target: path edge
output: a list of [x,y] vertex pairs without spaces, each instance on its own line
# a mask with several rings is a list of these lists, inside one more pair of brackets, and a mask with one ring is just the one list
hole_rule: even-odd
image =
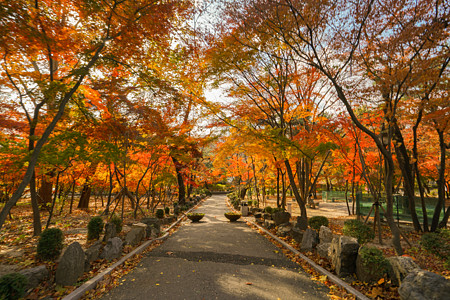
[[169,235],[170,230],[184,219],[188,213],[198,208],[199,205],[203,203],[205,199],[187,211],[176,221],[171,224],[168,228],[164,230],[165,234],[163,236],[153,239],[148,240],[138,247],[123,257],[118,261],[103,271],[99,274],[85,282],[79,287],[69,294],[65,296],[62,300],[77,300],[84,296],[86,292],[96,287],[96,286],[105,276],[109,274],[115,269],[121,265],[127,260],[133,256],[142,252],[155,241],[162,240],[166,239]]

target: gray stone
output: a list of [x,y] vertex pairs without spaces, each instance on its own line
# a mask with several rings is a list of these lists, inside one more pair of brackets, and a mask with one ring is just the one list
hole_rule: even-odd
[[356,268],[356,259],[358,253],[359,245],[356,238],[345,236],[338,236],[333,238],[330,248],[330,253],[329,251],[332,266],[335,270],[338,276],[345,276],[350,275],[354,273]]
[[263,210],[260,208],[254,207],[251,209],[251,213],[254,215],[257,213],[261,213]]
[[140,228],[144,230],[146,230],[147,225],[143,223],[134,223],[133,225],[132,223],[132,228]]
[[125,241],[126,244],[129,245],[135,246],[135,245],[139,244],[146,235],[146,232],[145,227],[132,227],[132,228],[128,233],[126,236]]
[[69,286],[75,285],[79,277],[83,274],[85,266],[85,254],[81,246],[78,242],[74,242],[65,250],[59,262],[58,266],[56,270],[56,285]]
[[320,228],[319,233],[320,244],[321,243],[331,243],[333,238],[333,234],[330,228],[327,227],[322,225]]
[[315,230],[308,228],[305,232],[302,239],[300,250],[305,252],[312,251],[318,243],[319,241],[318,234]]
[[141,220],[141,223],[143,223],[148,226],[154,226],[152,227],[159,229],[157,230],[161,230],[161,221],[159,219],[155,218],[145,218]]
[[46,280],[49,276],[49,272],[45,265],[41,265],[33,268],[22,270],[18,273],[20,273],[26,277],[28,281],[26,289],[27,290],[33,289],[38,286],[41,281]]
[[272,220],[272,215],[268,213],[264,213],[263,216],[264,219],[267,220]]
[[276,226],[275,222],[271,220],[267,220],[267,218],[264,222],[264,226],[268,229],[274,229]]
[[415,263],[411,257],[397,256],[393,257],[389,257],[388,260],[390,262],[391,268],[389,275],[391,279],[392,284],[398,286],[407,275],[412,271],[416,269],[420,269],[420,267]]
[[299,244],[301,244],[303,238],[304,232],[304,230],[302,230],[294,226],[291,231],[290,233],[293,239]]
[[289,235],[290,231],[292,230],[292,226],[288,224],[282,224],[284,225],[280,225],[277,230],[277,235],[281,237],[285,237],[285,236]]
[[289,222],[291,215],[289,212],[280,211],[272,214],[272,218],[275,222],[276,226],[280,226],[278,225],[289,223]]
[[445,300],[449,299],[450,293],[450,280],[449,280],[442,276],[425,270],[419,269],[414,269],[405,277],[400,286],[398,290],[401,300]]
[[318,255],[324,258],[330,259],[329,252],[331,244],[332,243],[320,243],[316,248]]
[[116,225],[112,223],[106,223],[105,228],[105,234],[103,238],[103,242],[107,242],[108,240],[117,236],[117,232]]
[[107,243],[100,255],[100,258],[110,260],[121,257],[123,246],[123,242],[119,237],[115,237],[111,239],[107,242]]
[[91,245],[85,252],[85,272],[89,271],[91,262],[92,262],[98,259],[100,254],[100,251],[102,246],[102,242],[101,241],[97,241]]
[[259,212],[254,214],[255,219],[262,219],[262,215],[263,217],[262,213]]
[[301,230],[306,230],[308,227],[308,223],[307,218],[302,218],[300,215],[299,217],[298,215],[297,220],[295,227],[296,227]]

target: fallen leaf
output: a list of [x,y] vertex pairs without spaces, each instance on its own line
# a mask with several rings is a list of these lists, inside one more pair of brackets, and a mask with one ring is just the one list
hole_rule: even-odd
[[251,282],[247,282],[246,285],[252,285],[252,283]]

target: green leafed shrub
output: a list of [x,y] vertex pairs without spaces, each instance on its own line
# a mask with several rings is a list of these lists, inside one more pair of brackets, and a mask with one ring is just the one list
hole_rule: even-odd
[[156,217],[161,219],[164,218],[164,210],[162,209],[157,209],[156,212]]
[[101,233],[102,233],[104,225],[104,223],[101,217],[99,216],[94,216],[96,217],[92,217],[88,224],[88,240],[97,239],[99,239]]
[[369,225],[364,224],[362,221],[358,220],[346,220],[344,223],[343,231],[344,235],[345,235],[357,238],[359,244],[364,244],[374,239],[375,235],[372,229]]
[[165,215],[169,215],[170,213],[170,208],[169,207],[165,207],[164,210]]
[[270,206],[266,206],[268,207],[265,207],[264,211],[265,213],[269,213],[269,214],[273,213],[273,208]]
[[388,273],[390,265],[389,261],[384,257],[383,253],[379,248],[363,246],[359,249],[359,253],[362,264],[367,268],[370,268],[370,272],[374,275],[375,278],[380,278],[384,276],[384,274]]
[[448,259],[450,256],[450,230],[442,229],[440,231],[434,232],[425,233],[421,238],[421,244],[423,248],[432,253],[444,259]]
[[13,300],[18,299],[24,296],[26,287],[28,282],[27,278],[23,275],[19,273],[10,273],[0,277],[0,299],[9,299]]
[[58,258],[61,251],[63,247],[63,243],[64,237],[63,233],[60,229],[56,228],[48,228],[42,232],[38,242],[37,249],[37,254],[39,258],[46,260],[50,260]]
[[115,214],[111,217],[110,222],[114,224],[116,228],[116,232],[119,233],[123,230],[122,229],[123,223],[121,218]]
[[316,230],[320,230],[320,228],[323,224],[323,226],[327,226],[329,225],[329,221],[327,217],[323,216],[314,216],[308,219],[308,223],[311,228]]

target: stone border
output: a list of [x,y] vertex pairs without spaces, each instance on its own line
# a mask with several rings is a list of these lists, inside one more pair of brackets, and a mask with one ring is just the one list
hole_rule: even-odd
[[185,218],[187,213],[189,213],[198,207],[204,200],[203,200],[187,211],[176,221],[171,224],[168,228],[164,230],[165,234],[161,237],[149,240],[145,242],[141,245],[123,257],[118,261],[94,277],[90,279],[83,284],[72,292],[63,298],[63,300],[77,300],[84,296],[86,292],[96,287],[97,283],[102,280],[105,276],[109,274],[115,269],[124,263],[128,259],[135,255],[140,253],[143,251],[155,241],[159,240],[163,240],[167,238],[171,229],[179,223]]
[[[255,223],[250,221],[248,217],[243,217],[244,220],[256,227],[267,234],[274,239],[279,243],[306,262],[317,271],[322,274],[327,276],[330,281],[344,289],[348,292],[354,295],[357,299],[364,300],[371,300],[369,298],[354,288],[338,277],[327,270],[318,265],[312,260],[304,255],[300,252],[284,241],[264,228]],[[227,197],[226,201],[229,207],[232,210],[236,211],[230,203]]]

